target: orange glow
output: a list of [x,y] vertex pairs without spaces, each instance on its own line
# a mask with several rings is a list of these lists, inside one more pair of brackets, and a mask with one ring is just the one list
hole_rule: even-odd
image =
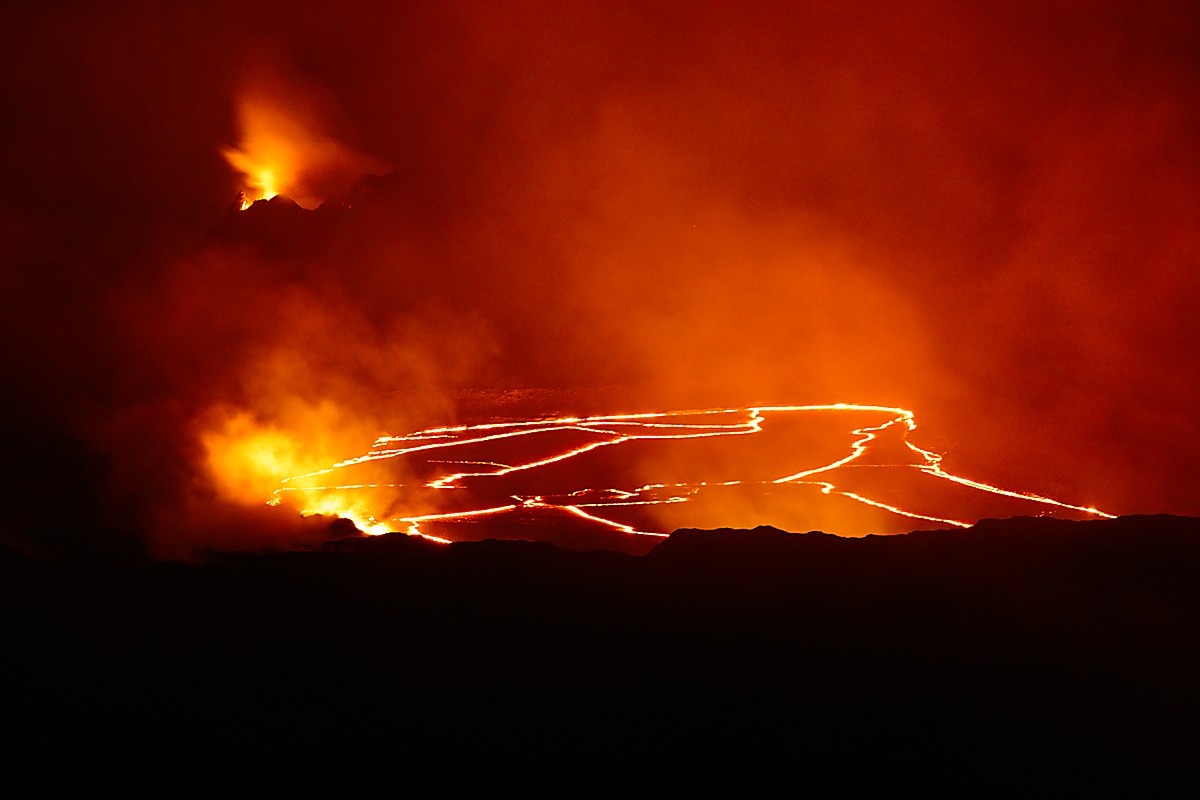
[[257,100],[246,100],[239,107],[241,134],[239,146],[235,148],[225,148],[221,151],[227,162],[243,176],[244,190],[243,210],[256,200],[268,200],[278,195],[283,185],[294,191],[293,185],[300,173],[309,137],[298,123],[283,112]]
[[669,534],[641,531],[636,530],[630,526],[587,513],[577,506],[572,505],[562,506],[567,511],[582,518],[608,526],[621,533],[637,535],[664,537]]
[[270,493],[272,488],[302,466],[303,462],[299,457],[299,444],[292,436],[272,426],[258,424],[249,413],[239,412],[229,417],[220,428],[206,432],[201,437],[211,474],[217,477],[219,491],[236,501],[249,502]]
[[[482,509],[456,513],[434,514],[412,517],[400,517],[398,521],[410,523],[404,532],[410,535],[419,536],[440,543],[450,543],[452,540],[421,532],[419,523],[430,521],[456,521],[502,513],[515,509],[516,505],[508,505],[499,507]],[[388,532],[386,528],[382,530],[364,531],[369,534]]]
[[[198,436],[206,456],[207,472],[218,495],[223,499],[243,504],[260,504],[264,497],[271,497],[269,505],[278,505],[285,500],[305,516],[316,515],[334,516],[349,519],[364,533],[379,534],[391,529],[374,519],[369,498],[361,492],[353,494],[344,491],[303,492],[284,498],[274,491],[290,476],[328,462],[331,453],[340,449],[340,442],[360,429],[343,421],[339,409],[328,403],[313,405],[294,403],[276,415],[276,422],[264,422],[249,412],[240,410],[218,410],[211,413],[208,427]],[[369,486],[343,487],[364,490]]]
[[[1063,503],[1033,493],[1012,491],[947,473],[939,466],[943,457],[910,444],[905,434],[904,445],[924,463],[914,464],[922,472],[985,492],[1021,500],[1026,500],[1106,518],[1114,517],[1091,506],[1080,506]],[[864,455],[868,447],[876,438],[878,434],[899,423],[903,423],[908,433],[916,429],[915,416],[911,411],[896,408],[886,410],[899,413],[897,417],[877,427],[855,429],[854,434],[864,437],[854,443],[852,454],[831,464],[777,479],[774,483],[800,482],[804,478],[831,471],[850,464]],[[967,522],[915,514],[847,492],[842,493],[858,501],[886,509],[898,514],[945,523],[961,527],[970,527]],[[832,485],[820,482],[828,491],[836,491]]]
[[[702,515],[716,509],[721,527],[747,527],[772,522],[771,508],[813,502],[783,490],[813,487],[824,497],[837,498],[886,518],[929,521],[940,526],[966,527],[1000,507],[1009,515],[1059,513],[1087,517],[1111,517],[1094,508],[1003,488],[948,473],[941,466],[942,456],[909,443],[908,436],[916,427],[913,411],[877,405],[835,404],[710,409],[583,417],[566,417],[432,428],[404,435],[379,437],[368,453],[280,479],[271,502],[287,498],[308,513],[339,513],[338,508],[350,508],[359,527],[370,534],[394,529],[444,542],[479,534],[472,526],[487,517],[496,520],[488,535],[508,535],[505,522],[515,514],[553,525],[554,513],[567,513],[602,532],[622,536],[663,536],[679,523],[660,528],[660,510],[673,509],[669,518],[696,527],[713,524],[713,518]],[[771,478],[718,476],[720,468],[761,471],[772,466],[707,465],[685,455],[687,467],[715,471],[713,479],[603,485],[594,480],[623,480],[622,472],[613,476],[606,460],[637,444],[658,448],[723,437],[765,436],[804,419],[830,426],[845,418],[876,418],[877,424],[852,426],[848,454],[828,462]],[[731,511],[721,493],[733,491],[743,498],[767,498],[763,519],[752,510]],[[853,535],[875,532],[881,518],[859,516],[836,534]],[[415,484],[385,479],[399,465],[404,476],[423,475]],[[813,457],[800,450],[783,449],[792,463]],[[332,474],[372,479],[325,482]],[[824,511],[820,519],[852,519],[835,511]],[[436,527],[437,533],[422,529],[423,523]],[[630,469],[646,468],[632,461]]]
[[238,146],[222,148],[221,153],[232,168],[242,175],[244,197],[240,206],[244,211],[257,200],[268,200],[280,194],[286,195],[302,206],[312,208],[320,204],[328,195],[331,188],[342,189],[368,172],[383,169],[382,163],[358,152],[328,135],[318,116],[299,92],[272,83],[260,83],[245,89],[237,104]]

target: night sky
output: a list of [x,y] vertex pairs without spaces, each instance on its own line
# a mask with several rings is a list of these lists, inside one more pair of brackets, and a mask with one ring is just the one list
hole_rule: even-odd
[[[353,3],[7,3],[0,12],[0,322],[6,479],[0,491],[0,538],[36,552],[145,547],[155,555],[181,555],[192,543],[253,547],[306,526],[235,493],[212,470],[211,441],[242,426],[287,434],[303,464],[359,451],[377,434],[462,419],[464,397],[510,389],[557,391],[557,411],[612,412],[756,403],[878,403],[916,410],[921,444],[944,453],[957,472],[1123,513],[1200,514],[1193,457],[1200,451],[1200,226],[1200,12],[1193,3],[754,3]],[[307,207],[362,196],[347,214],[265,234],[229,214],[246,180],[222,153],[245,146],[263,118],[295,160],[279,189]]]

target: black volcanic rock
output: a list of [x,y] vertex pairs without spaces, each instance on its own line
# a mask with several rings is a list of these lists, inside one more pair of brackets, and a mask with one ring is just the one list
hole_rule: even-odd
[[304,208],[285,195],[277,195],[267,200],[256,200],[243,210],[240,197],[231,204],[219,223],[201,244],[201,248],[248,247],[263,259],[275,262],[304,261],[319,258],[328,251],[337,249],[343,240],[345,227],[352,222],[357,212],[344,202],[334,201],[323,203],[315,209]]
[[275,758],[318,750],[330,759],[380,757],[418,771],[444,757],[541,759],[561,763],[685,765],[686,771],[768,765],[815,780],[850,775],[853,783],[917,778],[927,785],[1024,789],[1054,780],[1107,782],[1122,777],[1153,783],[1186,770],[1200,730],[1200,520],[1171,516],[1074,523],[1040,519],[986,521],[969,530],[854,539],[773,531],[679,531],[646,556],[574,552],[539,543],[487,541],[440,546],[400,535],[340,540],[322,551],[224,557],[207,566],[164,564],[84,570],[33,564],[18,554],[0,558],[11,587],[6,622],[6,713],[28,750],[87,740],[95,748],[112,726],[136,732],[121,744],[147,754],[200,748],[226,759]]
[[410,178],[395,171],[384,175],[366,175],[355,184],[344,197],[329,198],[314,209],[304,208],[285,195],[277,195],[267,200],[258,200],[242,211],[242,195],[232,202],[216,227],[203,242],[202,246],[250,245],[261,257],[273,260],[312,259],[330,253],[341,258],[370,242],[390,241],[396,230],[427,231],[434,222],[430,218],[430,203],[437,202],[417,189]]

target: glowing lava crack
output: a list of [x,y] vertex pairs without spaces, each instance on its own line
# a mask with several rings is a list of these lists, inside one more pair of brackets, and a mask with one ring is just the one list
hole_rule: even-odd
[[542,419],[427,429],[402,436],[381,436],[367,453],[313,472],[285,479],[271,501],[277,503],[286,496],[307,513],[337,514],[352,520],[366,533],[401,531],[442,542],[486,538],[544,539],[587,549],[605,548],[644,551],[667,532],[682,527],[748,527],[764,523],[791,530],[819,529],[850,536],[908,531],[914,519],[940,526],[967,527],[980,518],[1051,514],[1076,518],[1112,516],[1094,508],[1002,488],[945,472],[939,455],[911,444],[907,437],[916,427],[913,411],[884,406],[839,404],[716,409]]

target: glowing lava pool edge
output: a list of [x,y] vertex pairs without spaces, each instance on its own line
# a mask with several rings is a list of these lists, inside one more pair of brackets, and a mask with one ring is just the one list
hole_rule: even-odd
[[951,474],[943,468],[941,456],[907,441],[916,424],[912,410],[876,405],[833,404],[708,409],[578,417],[561,417],[430,428],[398,436],[380,436],[366,453],[283,481],[269,502],[291,501],[306,514],[333,514],[350,519],[366,534],[402,532],[441,542],[494,538],[548,540],[582,549],[613,549],[642,552],[673,529],[772,526],[788,530],[822,530],[847,536],[905,532],[916,527],[966,528],[983,517],[1051,515],[1080,519],[1113,516],[1102,511]]

